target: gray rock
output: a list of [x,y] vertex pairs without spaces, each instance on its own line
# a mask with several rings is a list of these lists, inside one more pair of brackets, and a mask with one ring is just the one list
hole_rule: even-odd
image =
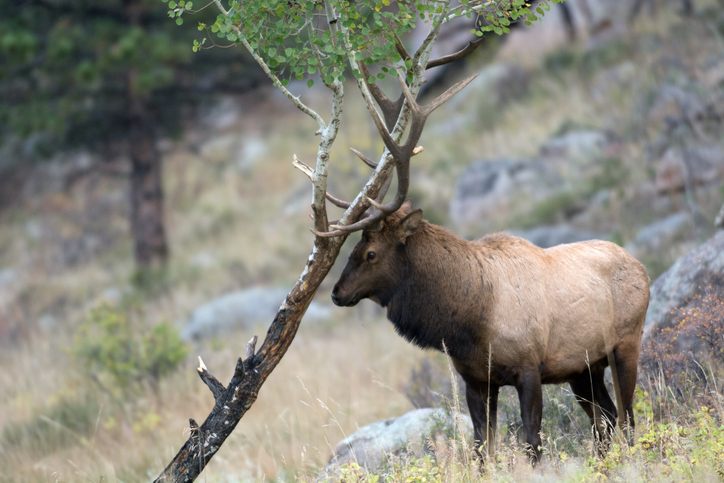
[[655,94],[655,98],[648,112],[647,126],[650,133],[655,135],[667,132],[672,126],[672,122],[679,120],[686,119],[696,123],[700,119],[706,114],[706,106],[697,95],[686,91],[678,87],[669,85],[665,85],[658,90]]
[[9,288],[16,284],[19,278],[17,272],[13,269],[10,268],[6,269],[0,270],[0,292],[5,288]]
[[[412,411],[400,417],[376,422],[362,428],[336,445],[333,456],[324,471],[328,475],[333,474],[339,466],[355,462],[361,467],[372,470],[381,468],[388,458],[408,454],[420,457],[425,454],[427,439],[440,434],[457,434],[457,429],[452,416],[441,409],[424,408]],[[469,416],[460,414],[460,420],[466,440],[472,442],[472,423]]]
[[678,148],[669,148],[658,161],[656,170],[655,185],[659,193],[684,190],[686,178],[686,164],[683,155],[692,168],[691,182],[693,186],[702,185],[720,180],[724,175],[724,150],[718,146],[700,147],[687,148],[683,151]]
[[[261,323],[270,324],[288,293],[288,289],[275,287],[253,287],[224,295],[203,305],[195,310],[182,329],[181,334],[182,339],[187,341],[204,339],[225,334],[241,328],[249,328]],[[311,302],[303,321],[314,322],[329,319],[332,314],[332,309],[315,302]]]
[[522,203],[530,203],[544,199],[563,187],[563,181],[557,173],[539,160],[505,160],[487,161],[473,162],[458,179],[450,206],[450,215],[453,222],[463,224],[478,223],[511,211]]
[[694,223],[693,216],[687,212],[679,212],[644,227],[637,234],[634,240],[626,245],[625,249],[635,257],[639,258],[642,255],[652,252],[658,252],[676,242],[689,237],[693,234]]
[[724,206],[723,204],[715,220],[714,226],[718,229],[724,229]]
[[602,239],[607,240],[608,236],[603,234],[582,230],[575,229],[565,224],[560,225],[542,226],[527,230],[512,230],[511,234],[521,237],[542,248],[547,248],[558,245],[596,239]]
[[688,306],[695,295],[704,294],[711,287],[724,287],[724,231],[720,231],[717,235],[682,257],[668,270],[658,278],[651,288],[651,296],[645,324],[645,335],[654,327],[666,328],[674,325],[676,315],[671,313],[676,309]]
[[576,180],[582,176],[590,175],[608,153],[611,143],[608,136],[602,132],[590,130],[579,130],[569,132],[563,135],[550,139],[541,148],[541,156],[549,163],[553,165],[562,176],[568,180]]

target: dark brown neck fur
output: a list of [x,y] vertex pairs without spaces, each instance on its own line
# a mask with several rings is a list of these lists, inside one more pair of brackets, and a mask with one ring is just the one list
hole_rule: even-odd
[[492,298],[492,291],[486,279],[483,259],[473,243],[461,239],[445,229],[423,221],[418,231],[408,238],[405,246],[400,248],[403,252],[403,276],[386,302],[389,320],[393,322],[398,333],[420,347],[442,350],[443,341],[455,359],[465,359],[480,345],[484,329],[487,305],[480,302]]

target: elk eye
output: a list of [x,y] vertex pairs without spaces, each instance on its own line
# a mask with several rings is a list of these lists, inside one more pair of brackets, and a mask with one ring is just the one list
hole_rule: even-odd
[[371,260],[375,259],[376,255],[376,253],[372,251],[368,252],[366,257],[367,261],[371,261]]

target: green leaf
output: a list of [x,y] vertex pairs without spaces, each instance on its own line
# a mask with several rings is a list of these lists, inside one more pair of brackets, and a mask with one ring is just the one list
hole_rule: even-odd
[[314,85],[314,81],[313,79],[309,79],[307,82],[307,87],[310,88]]
[[176,8],[177,4],[175,1],[170,1],[168,6],[170,7],[168,8]]
[[179,18],[176,19],[176,24],[180,26],[181,25],[183,24],[183,19],[179,17]]

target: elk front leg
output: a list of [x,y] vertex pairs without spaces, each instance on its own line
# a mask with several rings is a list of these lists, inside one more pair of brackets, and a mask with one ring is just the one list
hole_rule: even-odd
[[489,456],[493,456],[495,451],[495,434],[497,422],[497,406],[499,390],[499,386],[485,382],[481,382],[474,384],[466,383],[466,399],[474,428],[475,450],[476,454],[484,461],[484,457]]
[[520,402],[522,423],[526,434],[526,441],[527,449],[532,465],[537,464],[540,459],[542,442],[540,434],[542,414],[542,391],[540,374],[537,369],[527,370],[520,375],[516,387]]

